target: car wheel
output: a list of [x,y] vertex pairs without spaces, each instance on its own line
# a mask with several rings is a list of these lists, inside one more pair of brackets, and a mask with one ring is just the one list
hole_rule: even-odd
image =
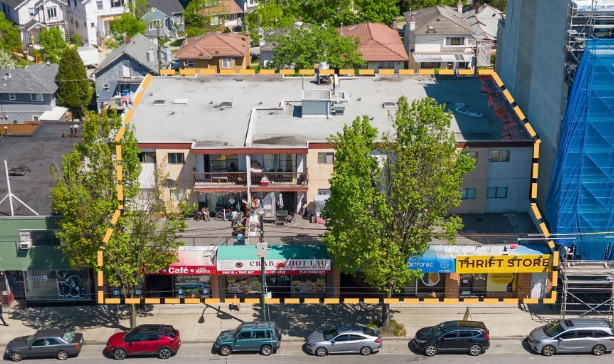
[[116,360],[123,360],[126,358],[127,354],[125,350],[123,349],[116,349],[113,353],[113,358]]
[[365,346],[360,349],[360,354],[364,356],[367,356],[371,354],[372,353],[372,349],[370,347],[366,346]]
[[230,347],[228,346],[221,346],[218,351],[219,355],[223,356],[227,356],[231,354],[232,351]]
[[606,351],[606,350],[605,346],[601,345],[597,345],[593,347],[592,352],[593,355],[599,356],[603,355]]
[[322,347],[318,347],[315,351],[315,355],[319,357],[322,357],[327,355],[328,353],[326,348]]
[[69,356],[67,352],[62,350],[57,353],[57,359],[60,360],[64,360],[68,359]]
[[542,355],[547,356],[551,356],[555,354],[556,350],[553,345],[547,345],[543,347],[541,351]]
[[23,355],[19,352],[12,352],[10,356],[11,360],[17,362],[22,360],[23,359]]
[[469,349],[469,354],[472,356],[477,356],[481,354],[482,353],[482,349],[481,346],[477,345],[472,345]]
[[438,352],[438,350],[436,346],[432,345],[429,345],[425,347],[424,352],[425,355],[430,357],[436,355]]
[[158,351],[158,358],[163,359],[169,359],[172,355],[172,353],[170,349],[166,348],[160,348]]
[[268,345],[263,345],[265,346],[262,346],[260,351],[261,355],[266,356],[267,356],[271,355],[272,351],[272,347]]

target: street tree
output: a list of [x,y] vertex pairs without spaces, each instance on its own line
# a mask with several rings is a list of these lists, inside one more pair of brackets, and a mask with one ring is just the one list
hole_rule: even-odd
[[321,25],[326,24],[330,26],[338,27],[342,24],[353,24],[355,21],[355,15],[353,9],[353,0],[312,0],[302,2],[300,6],[300,15],[301,19],[308,23]]
[[14,25],[11,21],[5,18],[5,14],[2,12],[0,15],[0,49],[2,49],[11,52],[15,52],[21,50],[22,45],[19,28]]
[[58,104],[70,108],[72,112],[73,116],[78,115],[82,115],[84,109],[88,104],[91,99],[93,93],[90,81],[87,76],[86,69],[82,60],[75,47],[66,47],[62,53],[58,72],[56,78],[56,82],[58,85],[58,90],[57,94]]
[[365,64],[361,57],[361,53],[358,51],[359,39],[348,37],[343,37],[335,28],[315,26],[306,26],[304,27],[291,29],[287,35],[283,35],[271,37],[271,40],[277,43],[272,61],[267,66],[271,68],[284,68],[291,67],[296,69],[309,68],[313,68],[315,64],[322,62],[327,62],[331,68],[335,69],[342,68],[354,68]]
[[[460,204],[463,176],[474,168],[474,161],[465,153],[457,150],[455,138],[449,129],[452,116],[433,99],[427,98],[409,103],[405,97],[398,99],[398,108],[393,120],[393,132],[379,137],[377,128],[372,127],[367,116],[358,118],[339,133],[330,137],[329,141],[335,148],[335,157],[330,185],[331,193],[322,215],[327,219],[327,231],[324,241],[337,269],[344,273],[354,274],[359,268],[366,283],[382,291],[385,297],[390,297],[421,275],[421,271],[408,269],[408,260],[423,255],[432,239],[437,238],[453,243],[457,232],[463,225],[459,217],[449,216],[449,211]],[[383,305],[381,326],[390,327],[390,312],[388,303]]]
[[298,13],[297,9],[291,9],[289,5],[281,4],[276,1],[267,1],[259,3],[253,11],[246,15],[244,25],[250,35],[250,37],[256,46],[259,43],[260,33],[269,31],[273,29],[287,28],[293,26],[295,20]]
[[44,60],[53,63],[59,63],[60,58],[65,49],[68,47],[63,35],[59,28],[52,27],[50,28],[44,28],[40,31],[38,43],[41,48],[37,51],[38,55]]
[[399,8],[397,5],[397,0],[355,0],[355,5],[357,12],[355,23],[369,22],[374,23],[381,23],[391,25],[396,16],[400,14]]
[[123,13],[121,17],[110,22],[111,34],[114,42],[111,42],[111,45],[115,46],[123,44],[129,39],[133,37],[137,34],[145,34],[146,30],[146,25],[142,21],[135,17],[135,15],[131,13]]
[[17,68],[17,63],[14,58],[12,54],[7,51],[3,49],[0,49],[0,68]]
[[[143,190],[139,189],[139,176],[141,169],[138,144],[131,126],[127,127],[122,139],[122,160],[123,210],[113,227],[110,221],[118,204],[115,145],[113,136],[122,125],[121,116],[114,112],[100,115],[89,113],[82,125],[83,141],[74,146],[72,153],[63,156],[62,164],[52,169],[56,182],[51,198],[54,212],[62,216],[57,234],[62,241],[62,251],[73,267],[99,269],[103,271],[106,282],[112,287],[118,287],[124,297],[131,297],[144,278],[145,272],[157,272],[177,260],[177,250],[182,244],[179,234],[185,230],[185,221],[178,208],[162,200],[162,188],[157,182],[154,189]],[[131,328],[136,326],[136,306],[130,303],[129,307]],[[106,244],[101,243],[106,231],[110,226],[114,229],[110,239]],[[97,257],[98,249],[103,249],[103,266],[98,268]],[[158,175],[156,181],[165,177]]]
[[149,10],[147,0],[131,0],[133,1],[129,2],[128,7],[135,17],[140,20]]

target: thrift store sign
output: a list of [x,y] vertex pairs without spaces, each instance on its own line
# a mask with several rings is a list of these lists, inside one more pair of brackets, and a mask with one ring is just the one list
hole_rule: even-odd
[[[330,272],[331,268],[331,259],[289,259],[285,260],[273,259],[265,259],[265,270],[266,274],[280,274],[284,275],[295,274],[326,274]],[[260,260],[217,260],[217,270],[218,274],[227,275],[259,275],[261,270]]]
[[526,255],[520,256],[506,255],[500,256],[460,256],[456,258],[456,273],[535,273],[550,272],[552,263],[551,255]]

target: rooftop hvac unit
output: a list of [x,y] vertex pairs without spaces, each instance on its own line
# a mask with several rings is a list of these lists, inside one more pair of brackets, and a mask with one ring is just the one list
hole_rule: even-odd
[[27,232],[20,232],[20,239],[19,248],[25,250],[26,250],[30,249],[32,245],[32,241],[30,231],[25,231]]

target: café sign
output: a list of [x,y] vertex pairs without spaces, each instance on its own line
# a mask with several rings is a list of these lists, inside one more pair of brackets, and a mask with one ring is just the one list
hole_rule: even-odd
[[518,256],[514,255],[486,256],[458,256],[456,259],[456,273],[537,273],[550,272],[552,269],[552,256],[548,254],[546,255],[522,255]]
[[[297,274],[328,274],[331,270],[331,259],[265,259],[265,274],[278,274],[282,275]],[[217,270],[218,274],[227,275],[258,275],[261,271],[261,267],[260,260],[217,260]]]

